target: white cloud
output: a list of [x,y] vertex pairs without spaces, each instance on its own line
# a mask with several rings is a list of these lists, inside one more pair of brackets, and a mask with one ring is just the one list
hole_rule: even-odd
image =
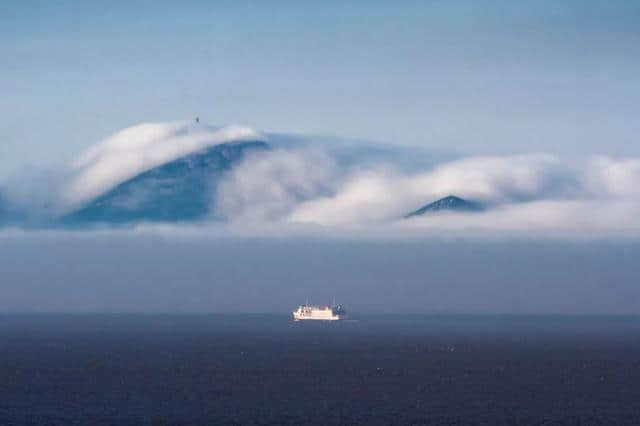
[[315,199],[299,205],[289,218],[294,221],[328,224],[367,223],[383,222],[397,219],[429,202],[448,195],[456,195],[495,205],[512,202],[561,197],[571,197],[576,183],[570,169],[556,158],[544,155],[505,157],[474,157],[453,161],[419,173],[407,174],[391,166],[378,166],[370,169],[353,171],[334,195]]
[[[406,172],[398,165],[381,163],[352,164],[346,167],[337,167],[328,155],[318,151],[300,150],[294,151],[278,150],[265,155],[252,156],[235,169],[220,188],[217,206],[232,222],[254,222],[309,225],[333,228],[356,227],[383,227],[393,232],[411,228],[420,233],[439,231],[462,231],[563,234],[585,232],[636,232],[640,227],[640,159],[628,158],[619,160],[603,157],[566,160],[543,154],[471,157],[454,160],[420,172]],[[444,213],[404,220],[405,215],[427,203],[451,194],[486,203],[491,208],[479,214]]]
[[320,151],[309,149],[302,150],[278,150],[251,155],[244,161],[233,169],[219,187],[214,208],[217,215],[231,221],[255,222],[276,221],[286,217],[298,203],[332,191],[340,174],[335,162],[326,154]]
[[[502,235],[506,233],[517,235],[640,235],[640,158],[613,158],[605,156],[567,159],[545,154],[527,154],[507,156],[473,156],[436,163],[425,161],[422,170],[415,166],[423,161],[405,161],[395,155],[367,155],[367,145],[362,143],[357,150],[350,146],[345,152],[336,144],[323,145],[322,141],[295,144],[291,135],[280,145],[276,136],[270,140],[273,150],[252,153],[228,172],[217,187],[210,220],[189,229],[215,229],[215,233],[279,233],[291,235],[299,233],[365,235],[419,237],[440,234]],[[218,143],[263,138],[256,131],[241,127],[215,128],[183,122],[138,125],[117,133],[88,151],[73,165],[70,177],[67,170],[29,178],[6,181],[2,191],[13,203],[34,216],[44,216],[61,205],[69,208],[93,199],[118,184],[156,166]],[[490,209],[477,214],[443,213],[404,220],[406,214],[445,195],[456,195],[485,203]],[[159,229],[163,226],[142,224],[143,229]]]
[[468,157],[438,166],[432,171],[420,174],[412,178],[410,184],[413,192],[420,195],[445,196],[454,193],[464,197],[469,197],[488,202],[499,202],[534,199],[543,196],[566,195],[573,183],[572,174],[568,166],[553,156],[541,154],[530,155]]
[[389,219],[398,214],[402,207],[398,205],[398,201],[406,199],[407,195],[406,187],[402,183],[405,178],[397,175],[394,171],[381,168],[372,170],[356,171],[341,185],[336,194],[326,197],[321,197],[301,203],[296,208],[289,217],[290,221],[314,223],[326,225],[347,224],[365,224]]
[[640,198],[640,158],[625,158],[616,160],[608,157],[601,156],[590,159],[584,167],[584,171],[581,176],[587,190],[595,197],[626,198]]

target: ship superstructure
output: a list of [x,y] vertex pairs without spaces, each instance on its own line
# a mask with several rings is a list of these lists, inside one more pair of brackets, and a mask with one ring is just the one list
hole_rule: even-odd
[[322,306],[304,304],[304,305],[299,306],[297,310],[293,311],[293,317],[295,321],[304,320],[321,320],[332,321],[341,320],[346,317],[346,312],[341,305],[320,305]]

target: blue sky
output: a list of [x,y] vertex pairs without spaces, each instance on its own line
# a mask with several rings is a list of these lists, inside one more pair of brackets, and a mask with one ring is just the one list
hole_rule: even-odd
[[594,2],[544,1],[531,5],[519,2],[428,1],[382,2],[271,2],[207,1],[159,2],[143,1],[90,4],[86,2],[3,1],[0,11],[0,118],[0,177],[26,165],[65,160],[116,130],[144,121],[164,121],[198,116],[212,124],[240,123],[266,130],[333,135],[415,145],[442,150],[491,153],[552,151],[564,154],[584,153],[639,154],[640,104],[640,3],[632,1]]

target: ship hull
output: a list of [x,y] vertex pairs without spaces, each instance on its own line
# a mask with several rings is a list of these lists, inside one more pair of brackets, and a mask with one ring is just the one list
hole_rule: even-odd
[[346,313],[340,306],[336,307],[324,306],[316,306],[302,305],[297,310],[292,312],[293,318],[296,321],[310,320],[315,321],[338,321],[342,320],[346,317]]
[[309,320],[322,321],[336,321],[343,320],[345,315],[322,316],[304,315],[300,314],[297,312],[293,312],[293,317],[295,321]]

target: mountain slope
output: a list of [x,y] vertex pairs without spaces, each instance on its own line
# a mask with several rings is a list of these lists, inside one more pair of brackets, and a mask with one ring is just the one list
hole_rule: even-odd
[[7,225],[14,225],[21,222],[25,219],[20,213],[18,209],[13,206],[7,198],[0,192],[0,226]]
[[60,225],[77,226],[94,223],[114,223],[119,224],[143,221],[172,222],[196,220],[212,214],[210,210],[219,178],[249,152],[266,150],[269,146],[260,140],[219,144],[185,156],[144,172],[120,184],[78,210],[67,215],[60,220]]
[[425,214],[450,211],[451,212],[477,212],[485,210],[483,205],[474,201],[470,201],[453,195],[449,195],[426,205],[406,215],[405,218],[424,215]]
[[0,193],[0,225],[4,224],[9,221],[9,212],[8,205],[2,193]]

